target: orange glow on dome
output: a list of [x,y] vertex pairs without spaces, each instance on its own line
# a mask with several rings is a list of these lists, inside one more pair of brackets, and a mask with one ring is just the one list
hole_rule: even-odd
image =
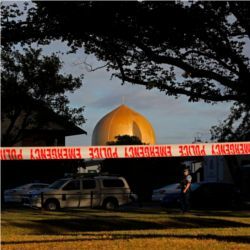
[[143,116],[125,105],[121,105],[103,117],[97,124],[94,129],[92,136],[92,145],[106,145],[107,142],[116,140],[115,137],[119,135],[123,135],[136,136],[144,143],[149,144],[155,144],[156,142],[154,130],[152,126],[148,120]]

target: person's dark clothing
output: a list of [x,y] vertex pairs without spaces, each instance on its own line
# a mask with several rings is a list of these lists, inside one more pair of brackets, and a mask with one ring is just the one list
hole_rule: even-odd
[[188,212],[190,208],[190,192],[183,193],[182,191],[181,196],[181,208],[182,212]]
[[190,197],[191,187],[189,187],[187,191],[184,194],[184,191],[186,188],[189,182],[190,183],[191,183],[192,177],[189,175],[187,176],[182,180],[180,184],[181,186],[181,194],[180,198],[181,204],[181,209],[183,212],[187,212],[190,208]]

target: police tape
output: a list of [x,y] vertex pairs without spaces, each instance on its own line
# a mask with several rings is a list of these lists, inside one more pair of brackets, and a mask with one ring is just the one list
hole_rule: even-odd
[[185,157],[210,156],[233,155],[250,155],[250,142],[229,142],[225,143],[212,143],[190,144],[180,144],[158,145],[135,145],[113,146],[78,146],[48,147],[0,147],[0,160],[47,160],[78,159],[92,159],[115,158],[141,158],[164,157]]

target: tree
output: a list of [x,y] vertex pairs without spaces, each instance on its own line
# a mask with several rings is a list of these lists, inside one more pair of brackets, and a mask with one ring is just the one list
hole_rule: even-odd
[[77,108],[70,108],[68,99],[65,93],[68,91],[73,92],[82,85],[82,76],[78,77],[74,77],[71,75],[64,75],[60,73],[62,67],[62,63],[58,57],[54,54],[50,56],[43,56],[40,49],[25,48],[23,54],[16,50],[2,50],[1,94],[2,107],[1,114],[1,121],[8,125],[2,132],[2,146],[10,146],[21,140],[23,131],[32,124],[36,124],[39,129],[50,115],[57,115],[61,119],[79,125],[84,122],[83,111],[83,107]]
[[227,119],[217,126],[212,126],[211,131],[212,139],[215,139],[221,142],[226,141],[249,141],[250,139],[250,117],[249,113],[250,113],[249,107],[246,106],[242,104],[240,105],[236,105],[231,108],[231,113]]
[[[250,8],[250,2],[210,2],[198,1],[190,4],[178,2],[155,2],[149,1],[137,2],[65,2],[36,2],[36,7],[29,10],[26,21],[8,21],[8,14],[10,10],[4,9],[3,20],[3,46],[19,42],[32,42],[47,43],[53,39],[60,39],[68,42],[73,51],[84,46],[86,53],[94,53],[98,59],[107,62],[107,69],[115,71],[113,75],[120,78],[122,82],[142,85],[149,89],[157,88],[169,95],[177,96],[184,95],[188,96],[190,101],[196,102],[201,100],[211,103],[233,101],[238,111],[244,109],[242,120],[249,120],[250,92],[250,67],[249,60],[250,20],[249,16]],[[12,7],[12,15],[18,14]],[[98,18],[99,22],[91,21]],[[249,129],[249,122],[246,128]]]
[[142,145],[146,144],[144,143],[136,136],[123,135],[119,135],[115,137],[116,140],[115,141],[111,141],[107,142],[107,145]]

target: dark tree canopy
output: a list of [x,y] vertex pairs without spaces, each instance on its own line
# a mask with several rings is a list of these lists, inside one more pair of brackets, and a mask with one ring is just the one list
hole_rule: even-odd
[[242,104],[238,105],[235,104],[231,109],[231,113],[228,117],[227,119],[222,122],[217,126],[212,126],[211,131],[212,139],[216,139],[216,140],[221,142],[226,141],[249,141],[250,139],[250,114],[249,116],[250,111],[249,106],[246,106]]
[[[1,93],[1,102],[2,106],[1,113],[1,122],[7,121],[8,127],[2,135],[2,146],[10,146],[17,142],[24,130],[32,124],[37,124],[38,128],[43,125],[43,122],[47,121],[50,116],[55,115],[63,121],[67,121],[73,124],[80,124],[84,123],[83,111],[83,107],[77,108],[70,108],[68,98],[65,92],[73,92],[82,85],[82,76],[78,77],[74,77],[71,75],[64,75],[60,73],[62,67],[62,63],[57,55],[45,56],[41,55],[41,49],[25,48],[22,54],[15,50],[2,50]],[[33,114],[34,110],[39,111],[37,114]]]
[[111,141],[107,142],[107,145],[142,145],[146,144],[142,142],[137,136],[123,135],[119,135],[115,137],[116,140],[115,141]]
[[[68,2],[50,2],[38,1],[35,7],[28,11],[27,19],[18,21],[8,20],[10,9],[15,13],[13,8],[3,10],[3,19],[2,44],[6,46],[20,42],[27,43],[34,42],[47,43],[55,39],[67,41],[73,51],[84,46],[86,53],[94,53],[98,59],[107,62],[107,69],[115,71],[114,75],[120,78],[122,82],[129,82],[135,84],[143,85],[148,89],[157,88],[169,95],[177,96],[182,95],[188,96],[190,101],[220,102],[229,101],[235,102],[235,112],[238,113],[243,107],[244,111],[240,115],[242,120],[249,121],[250,91],[250,65],[249,61],[250,29],[250,3],[229,1],[219,2],[197,2],[190,4],[185,4],[178,2],[137,1],[129,2],[90,2],[86,1]],[[249,129],[249,122],[246,127]],[[232,126],[233,130],[237,129]]]

